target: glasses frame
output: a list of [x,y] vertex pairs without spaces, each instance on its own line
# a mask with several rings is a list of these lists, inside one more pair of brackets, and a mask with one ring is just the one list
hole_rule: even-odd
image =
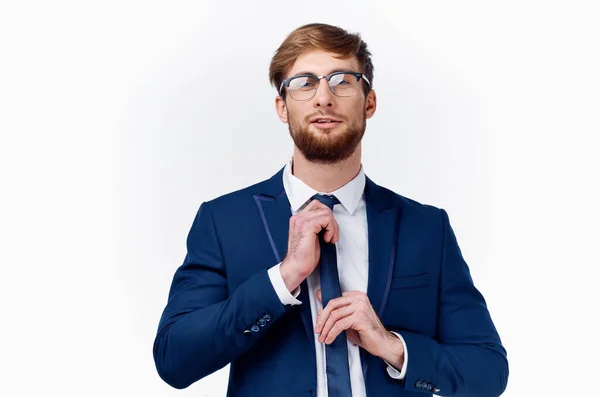
[[317,80],[317,84],[313,90],[313,94],[308,98],[303,100],[294,99],[290,93],[291,98],[297,101],[306,101],[312,99],[315,95],[320,85],[320,79],[326,79],[328,83],[328,87],[333,94],[339,97],[351,97],[356,94],[356,92],[350,96],[341,96],[334,93],[332,88],[329,83],[331,78],[336,75],[343,74],[349,74],[354,75],[359,82],[362,78],[369,86],[371,86],[370,82],[367,77],[363,74],[358,72],[348,71],[337,71],[328,75],[322,76],[317,76],[313,74],[309,73],[304,73],[292,76],[283,80],[279,90],[279,94],[282,95],[282,90],[284,86],[288,88],[288,94],[289,92],[289,85],[292,80],[296,78],[303,77],[311,77]]

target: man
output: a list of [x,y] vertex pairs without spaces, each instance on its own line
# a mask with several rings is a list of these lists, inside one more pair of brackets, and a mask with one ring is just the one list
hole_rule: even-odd
[[506,354],[481,294],[475,288],[445,210],[415,202],[374,183],[364,173],[361,162],[361,143],[367,120],[375,113],[377,101],[373,85],[373,67],[366,44],[357,35],[325,24],[310,24],[292,31],[271,59],[270,80],[279,91],[275,103],[279,118],[288,125],[295,149],[291,161],[270,179],[201,204],[187,239],[188,251],[182,266],[176,271],[154,345],[154,358],[160,376],[172,386],[181,389],[231,363],[228,396],[235,396],[399,396],[431,395],[498,396],[505,390],[508,374]]

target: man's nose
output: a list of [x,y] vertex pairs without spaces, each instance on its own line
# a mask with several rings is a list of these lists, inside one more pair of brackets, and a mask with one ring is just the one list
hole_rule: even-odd
[[329,107],[333,106],[335,98],[334,94],[331,91],[327,80],[324,78],[319,81],[318,87],[314,99],[313,97],[315,107],[325,107],[323,106]]

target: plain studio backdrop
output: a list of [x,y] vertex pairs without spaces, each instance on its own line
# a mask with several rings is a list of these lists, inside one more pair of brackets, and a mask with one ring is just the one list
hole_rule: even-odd
[[511,374],[505,396],[597,395],[598,355],[598,301],[599,232],[598,155],[600,79],[598,11],[591,2],[476,1],[214,2],[14,2],[0,5],[0,29],[1,309],[0,395],[5,396],[224,396],[227,384],[228,366],[180,392],[158,378],[152,356],[152,345],[174,272],[184,259],[186,237],[200,203],[272,176],[292,155],[292,140],[274,111],[275,90],[267,82],[270,57],[289,32],[308,22],[326,22],[362,34],[373,55],[378,106],[363,139],[363,166],[372,180],[414,200],[446,209],[477,287],[482,291],[508,353]]

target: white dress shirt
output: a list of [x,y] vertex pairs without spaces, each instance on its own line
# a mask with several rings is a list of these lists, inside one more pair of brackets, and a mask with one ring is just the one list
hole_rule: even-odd
[[[365,176],[362,165],[356,177],[334,192],[317,192],[291,173],[293,158],[286,164],[283,175],[283,185],[291,206],[292,213],[297,214],[309,203],[312,196],[318,193],[335,195],[341,204],[333,207],[334,217],[340,228],[340,238],[336,245],[338,269],[341,291],[359,290],[366,293],[368,284],[368,235],[366,205],[364,198]],[[365,397],[366,393],[361,364],[359,347],[347,340],[352,395],[356,397]],[[285,285],[279,269],[281,262],[268,270],[268,274],[281,303],[289,305],[298,305],[304,303],[296,299],[300,292],[300,287],[290,293]],[[317,374],[317,397],[327,397],[326,356],[325,344],[319,343],[317,334],[315,337],[315,343]],[[316,292],[320,287],[320,275],[318,271],[314,271],[306,278],[312,317],[313,329],[316,324],[316,316],[322,306],[316,297]],[[405,343],[400,334],[394,332],[400,339],[404,346],[405,357],[403,366],[400,372],[388,363],[387,371],[390,376],[396,379],[403,379],[406,373],[408,354]]]

